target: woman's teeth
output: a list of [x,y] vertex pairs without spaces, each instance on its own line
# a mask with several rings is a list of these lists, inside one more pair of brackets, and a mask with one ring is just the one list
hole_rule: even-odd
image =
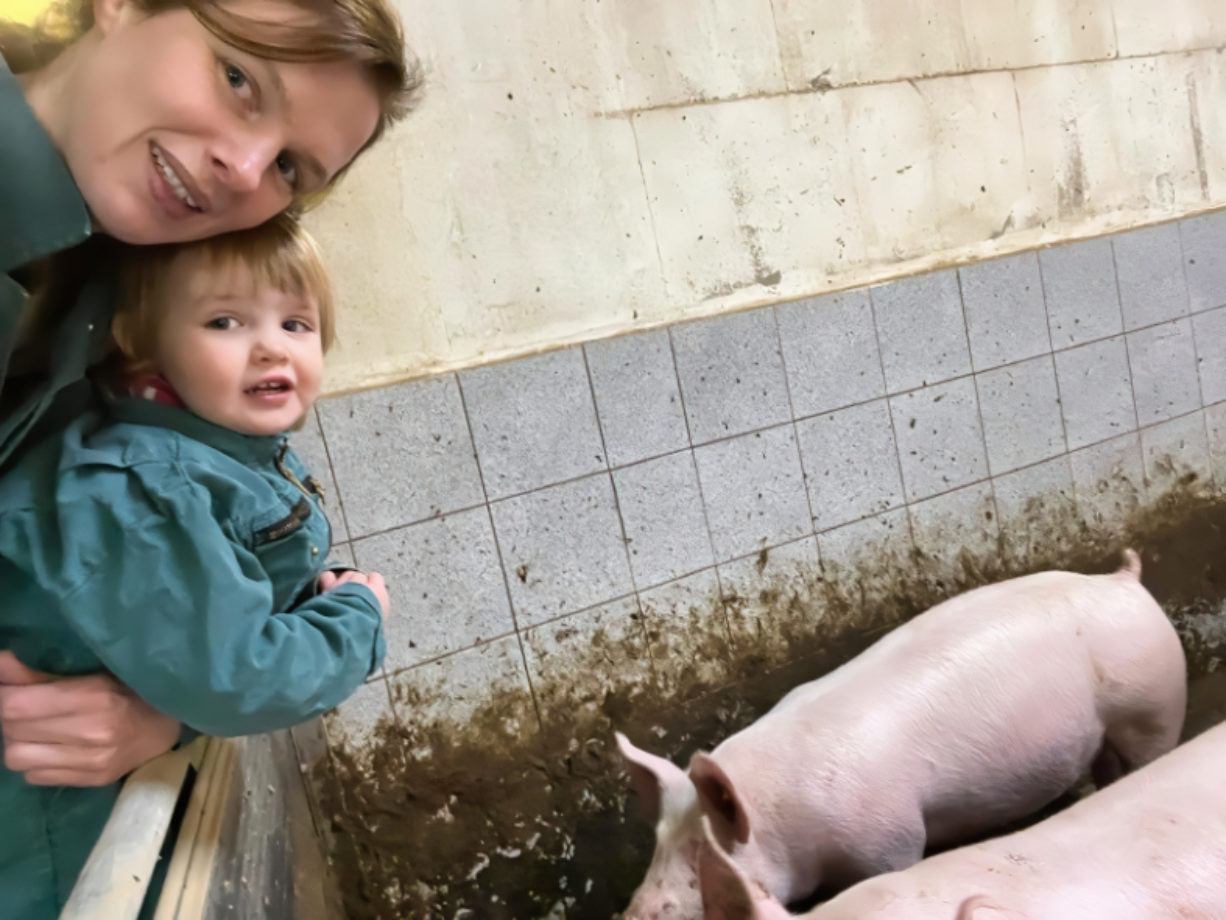
[[155,161],[162,174],[179,199],[193,209],[199,210],[199,207],[193,199],[186,188],[173,170],[166,162],[155,147],[152,152]]

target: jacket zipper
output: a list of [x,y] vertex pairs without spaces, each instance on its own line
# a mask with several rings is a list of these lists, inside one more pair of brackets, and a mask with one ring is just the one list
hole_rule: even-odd
[[307,482],[312,488],[308,489],[288,467],[284,460],[289,447],[288,440],[282,442],[280,449],[275,459],[275,464],[281,475],[299,489],[308,498],[317,495],[321,503],[325,503],[325,493],[323,488],[313,476],[307,476]]

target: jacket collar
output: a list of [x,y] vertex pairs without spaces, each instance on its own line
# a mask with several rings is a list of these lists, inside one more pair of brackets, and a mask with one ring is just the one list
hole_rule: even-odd
[[210,422],[187,410],[137,396],[121,396],[110,397],[109,410],[112,418],[121,422],[169,429],[207,445],[246,465],[264,465],[275,461],[287,440],[286,435],[254,436],[241,434]]
[[0,56],[0,171],[0,273],[7,274],[22,265],[76,245],[91,235],[91,221],[87,206],[66,164],[26,101],[22,88]]

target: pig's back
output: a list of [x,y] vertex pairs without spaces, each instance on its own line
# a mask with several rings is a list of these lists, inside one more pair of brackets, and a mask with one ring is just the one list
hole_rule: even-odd
[[[1004,677],[1020,667],[1050,669],[1057,685],[1074,665],[1079,675],[1086,673],[1087,646],[1102,632],[1117,632],[1132,616],[1125,608],[1131,601],[1127,585],[1112,584],[1113,576],[1087,576],[1064,572],[1043,572],[976,589],[938,604],[888,633],[858,656],[823,677],[794,688],[777,703],[769,715],[819,722],[840,738],[857,725],[869,707],[879,712],[892,706],[900,719],[929,721],[934,715],[929,701],[954,693],[964,697],[969,685],[979,687],[972,701],[985,704],[1015,692]],[[959,706],[951,716],[961,720],[966,706]]]
[[[927,804],[936,838],[946,837],[945,808],[965,815],[968,794],[983,798],[985,823],[1032,806],[1036,809],[1073,784],[1102,741],[1102,720],[1095,707],[1095,669],[1090,648],[1101,633],[1125,628],[1133,601],[1126,578],[1047,571],[980,588],[941,603],[894,630],[847,664],[790,692],[765,716],[714,749],[721,764],[752,785],[764,752],[789,750],[789,756],[776,761],[776,769],[811,776],[816,765],[832,798],[858,798],[867,786],[877,791],[888,778],[891,786],[903,785]],[[999,794],[1002,789],[1016,789],[1024,802]],[[965,828],[948,826],[948,835],[964,834]]]
[[1221,780],[1226,757],[1226,725],[1220,725],[1178,748],[1152,764],[1031,828],[968,849],[995,856],[998,867],[1041,862],[1043,869],[1024,878],[1020,888],[1035,893],[1034,916],[1060,918],[1060,911],[1088,899],[1105,897],[1105,891],[1127,893],[1135,912],[1112,913],[1113,920],[1166,920],[1171,917],[1226,918],[1226,785]]

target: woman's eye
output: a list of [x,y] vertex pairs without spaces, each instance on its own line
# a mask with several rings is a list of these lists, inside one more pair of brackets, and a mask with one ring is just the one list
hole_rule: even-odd
[[209,320],[205,323],[206,328],[224,330],[233,328],[238,323],[234,317],[218,317]]
[[226,63],[223,66],[226,81],[239,97],[247,100],[253,94],[253,88],[251,82],[245,73],[234,65]]
[[296,187],[298,182],[298,172],[296,164],[293,157],[289,154],[282,152],[276,159],[276,166],[279,173],[286,182],[292,187]]

